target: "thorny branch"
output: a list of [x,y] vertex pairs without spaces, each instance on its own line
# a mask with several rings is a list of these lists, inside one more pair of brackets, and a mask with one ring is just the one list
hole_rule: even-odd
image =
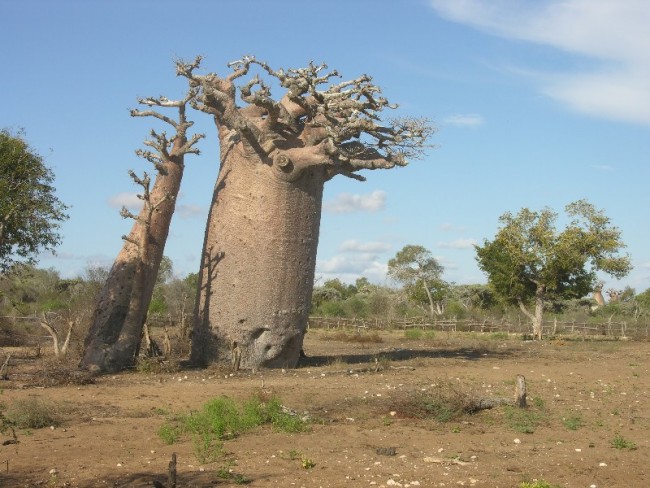
[[[218,126],[240,133],[252,147],[263,151],[273,160],[282,162],[283,168],[291,167],[298,171],[314,165],[327,166],[329,177],[339,174],[361,179],[355,172],[361,169],[388,168],[407,165],[408,160],[422,157],[428,139],[435,130],[426,119],[398,118],[382,121],[382,111],[398,108],[381,95],[381,90],[367,75],[333,84],[332,79],[341,77],[336,70],[328,71],[327,65],[310,63],[306,68],[273,70],[266,62],[257,60],[254,56],[247,55],[227,65],[233,72],[223,78],[214,73],[203,75],[196,74],[203,59],[199,56],[189,63],[177,60],[177,75],[187,78],[194,95],[190,103],[193,108],[212,114]],[[238,88],[234,85],[235,80],[247,75],[253,66],[259,67],[263,74],[275,79],[286,92],[277,100],[272,97],[270,85],[257,74]],[[238,99],[244,102],[243,108],[237,104]],[[157,104],[166,100],[153,99]]]

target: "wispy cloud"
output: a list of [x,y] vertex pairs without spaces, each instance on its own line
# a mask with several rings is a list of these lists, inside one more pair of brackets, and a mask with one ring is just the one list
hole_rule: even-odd
[[380,253],[385,252],[391,249],[391,244],[384,242],[377,241],[363,242],[354,239],[345,241],[340,245],[339,250],[342,252],[350,252],[373,253]]
[[543,2],[514,2],[510,0],[430,0],[430,5],[443,17],[453,21],[467,24],[496,35],[548,46],[570,53],[585,56],[599,63],[589,71],[555,72],[538,75],[537,80],[543,93],[582,113],[617,120],[646,124],[650,124],[650,92],[647,88],[650,78],[650,30],[647,25],[650,14],[650,3],[646,0],[550,0]]
[[384,209],[387,196],[386,192],[380,190],[376,190],[368,194],[363,195],[359,194],[341,193],[333,200],[324,203],[323,207],[325,211],[333,213],[371,212],[377,212]]
[[442,122],[447,125],[462,127],[477,127],[483,125],[484,121],[483,117],[478,114],[456,114],[445,117]]
[[369,253],[361,253],[352,255],[338,255],[326,260],[321,260],[317,262],[316,275],[325,280],[329,279],[338,278],[345,282],[353,282],[358,278],[363,276],[374,282],[380,282],[385,280],[387,271],[387,264],[379,260],[376,255]]
[[176,206],[176,211],[180,217],[184,219],[205,215],[208,211],[202,207],[198,205],[188,204],[181,204]]
[[464,239],[460,238],[455,240],[446,242],[442,241],[437,243],[437,248],[460,249],[472,249],[474,245],[479,243],[474,239]]
[[464,227],[449,223],[445,223],[440,226],[440,227],[442,231],[447,232],[463,232],[467,229]]
[[143,205],[143,201],[137,197],[137,193],[123,192],[112,196],[108,198],[107,202],[110,207],[116,208],[120,208],[125,207],[132,211],[141,209]]

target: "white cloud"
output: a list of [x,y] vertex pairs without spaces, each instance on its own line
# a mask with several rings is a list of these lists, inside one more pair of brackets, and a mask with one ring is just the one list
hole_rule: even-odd
[[448,125],[463,127],[477,127],[483,125],[484,121],[483,116],[476,114],[455,114],[447,117],[443,119],[443,122]]
[[461,249],[472,249],[474,245],[479,243],[474,239],[464,239],[460,238],[453,241],[445,242],[438,242],[437,245],[438,248]]
[[124,192],[112,196],[108,198],[108,206],[115,208],[120,208],[125,207],[132,211],[141,209],[143,205],[143,201],[138,198],[136,193]]
[[351,252],[374,253],[378,253],[385,252],[391,249],[391,244],[379,241],[363,242],[353,239],[345,241],[340,245],[339,250],[343,252]]
[[325,211],[335,213],[348,213],[364,211],[369,212],[377,212],[384,209],[387,196],[386,192],[381,190],[376,190],[368,194],[362,195],[358,194],[342,193],[338,195],[335,199],[324,203],[323,207]]
[[536,75],[542,92],[578,111],[600,117],[646,124],[650,124],[650,92],[648,88],[650,77],[650,30],[647,26],[650,15],[650,3],[646,0],[548,0],[544,2],[517,2],[510,0],[430,0],[431,6],[444,18],[473,26],[499,36],[550,46],[563,51],[588,57],[599,62],[598,67],[588,72],[581,71]]
[[203,215],[208,212],[202,207],[198,205],[186,204],[181,204],[176,206],[176,211],[181,218],[185,219]]
[[363,276],[374,282],[380,282],[386,280],[387,264],[378,260],[377,256],[371,253],[362,253],[351,255],[337,255],[327,260],[317,261],[316,274],[324,280],[338,278],[345,282],[352,283],[359,277]]

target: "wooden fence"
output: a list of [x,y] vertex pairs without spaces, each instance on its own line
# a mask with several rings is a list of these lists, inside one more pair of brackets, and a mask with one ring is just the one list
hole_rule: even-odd
[[[416,328],[424,330],[434,330],[446,332],[463,332],[492,333],[501,332],[511,334],[532,334],[532,325],[528,322],[522,322],[514,323],[503,320],[449,319],[433,319],[425,317],[416,317],[391,320],[350,318],[328,317],[309,317],[309,327],[317,328],[336,329],[344,328],[360,330],[383,330],[398,329],[403,330]],[[617,322],[610,321],[595,323],[591,323],[571,321],[548,320],[543,322],[543,336],[604,336],[614,338],[627,338],[641,340],[648,339],[650,335],[650,328],[648,323],[635,323],[629,324],[625,321]]]

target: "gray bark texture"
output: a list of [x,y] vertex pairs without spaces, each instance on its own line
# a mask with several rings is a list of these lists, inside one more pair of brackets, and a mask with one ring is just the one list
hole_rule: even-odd
[[[178,63],[178,74],[187,78],[191,88],[200,90],[192,107],[213,115],[219,135],[221,162],[206,228],[193,328],[191,360],[199,366],[218,361],[234,368],[295,367],[299,358],[311,303],[324,183],[337,174],[363,180],[356,172],[362,169],[390,168],[405,165],[408,158],[418,157],[431,130],[425,120],[399,119],[383,126],[378,115],[384,108],[393,108],[367,76],[335,84],[329,82],[339,74],[323,65],[289,70],[276,70],[250,56],[230,64],[233,73],[225,77],[194,74],[202,58],[188,64]],[[235,81],[248,74],[253,67],[274,80],[286,91],[277,101],[271,97],[270,89],[258,75],[237,88]]]
[[184,154],[198,152],[193,146],[201,136],[197,135],[188,140],[185,132],[193,124],[185,119],[185,105],[194,94],[190,91],[186,99],[179,101],[171,101],[163,97],[156,99],[141,99],[140,103],[151,106],[174,107],[179,111],[179,120],[175,121],[154,111],[132,111],[132,116],[153,116],[170,124],[177,130],[175,136],[168,139],[165,133],[151,132],[152,140],[145,141],[145,145],[155,148],[155,152],[141,150],[136,153],[151,162],[157,171],[153,186],[150,190],[150,179],[147,174],[141,179],[131,172],[131,176],[142,188],[143,208],[136,217],[123,207],[122,216],[135,219],[130,235],[123,237],[125,243],[113,264],[97,302],[86,339],[80,367],[95,373],[115,372],[133,365],[139,350],[143,328],[164,249],[184,170]]

